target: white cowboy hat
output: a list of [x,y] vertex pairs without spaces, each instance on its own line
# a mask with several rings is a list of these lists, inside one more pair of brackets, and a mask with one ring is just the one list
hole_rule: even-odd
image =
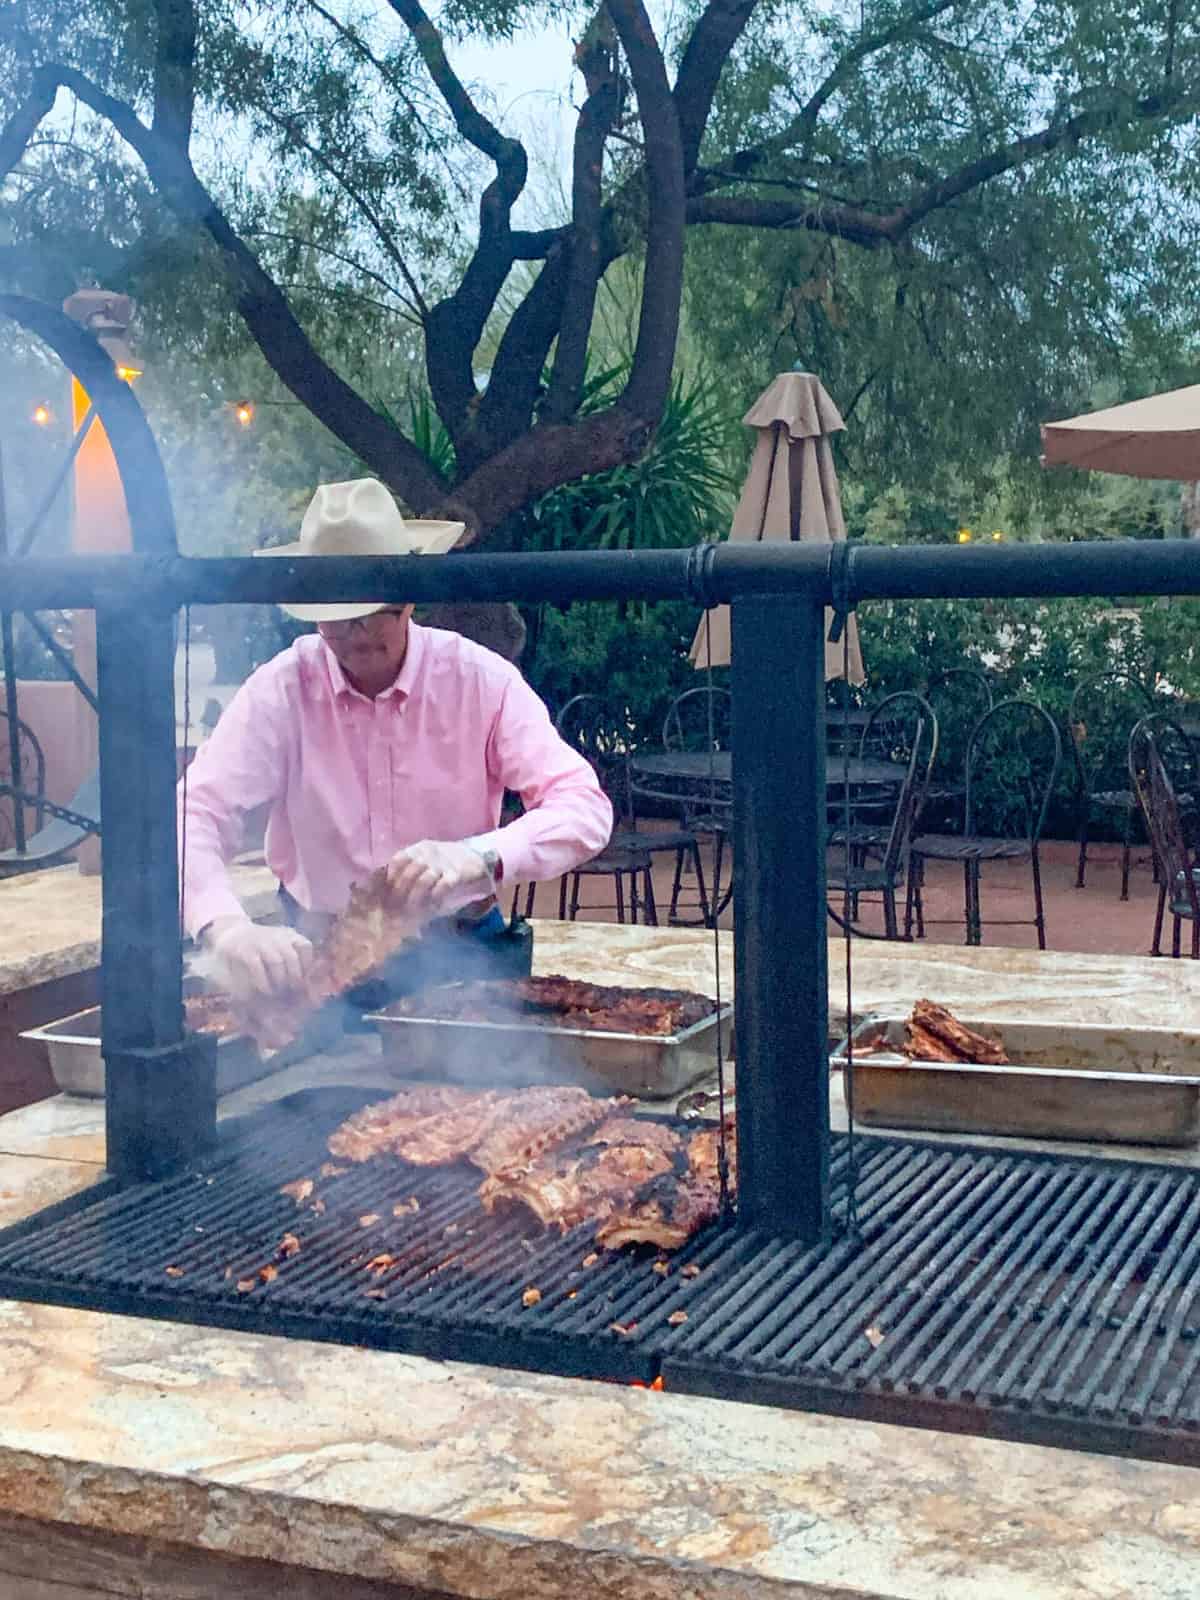
[[[404,519],[386,487],[374,478],[320,485],[304,514],[298,542],[254,552],[267,557],[374,555],[421,555],[446,553],[457,543],[466,526],[460,522]],[[369,616],[387,608],[391,602],[372,603],[332,603],[285,605],[280,609],[304,622],[344,621]]]

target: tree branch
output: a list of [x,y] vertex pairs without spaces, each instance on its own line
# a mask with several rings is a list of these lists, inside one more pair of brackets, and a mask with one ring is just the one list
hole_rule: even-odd
[[427,324],[426,365],[431,394],[440,417],[455,443],[461,465],[468,469],[479,456],[470,432],[477,397],[473,365],[474,352],[514,261],[510,213],[526,182],[528,163],[523,144],[504,135],[476,106],[447,59],[439,33],[418,0],[388,0],[406,25],[463,138],[493,161],[497,173],[480,198],[478,243],[457,290],[431,310]]
[[635,459],[645,448],[653,434],[654,422],[633,416],[629,410],[618,405],[572,423],[537,427],[479,466],[455,488],[455,503],[487,507],[487,527],[495,527],[533,500],[555,488],[589,474],[604,471]]
[[389,422],[381,416],[318,355],[279,288],[235,231],[197,177],[185,152],[144,126],[129,105],[107,94],[84,75],[62,64],[39,67],[36,77],[43,92],[61,85],[105,119],[138,155],[157,190],[180,219],[205,229],[220,251],[237,309],[270,366],[294,395],[418,513],[440,504],[446,487],[423,454]]
[[759,0],[711,0],[693,29],[679,66],[674,92],[679,119],[686,176],[690,177],[695,168],[717,88],[729,56]]
[[513,260],[544,260],[568,238],[570,227],[556,227],[542,230],[513,230],[510,235]]
[[615,37],[603,8],[575,55],[589,92],[578,118],[574,144],[573,165],[572,236],[560,317],[554,366],[542,417],[548,423],[566,421],[576,412],[582,392],[601,265],[601,229],[603,202],[603,165],[606,140],[620,113],[622,93]]
[[282,115],[263,107],[260,112],[285,133],[297,147],[304,150],[322,170],[338,184],[370,224],[385,253],[402,276],[410,297],[409,308],[422,322],[428,317],[429,311],[417,283],[379,213],[369,200],[323,152],[299,131],[298,119]]
[[668,397],[679,323],[683,271],[685,216],[684,156],[679,115],[668,81],[665,62],[642,0],[608,0],[608,6],[630,69],[646,144],[647,237],[640,317],[630,376],[617,405],[656,427]]
[[419,317],[408,306],[404,295],[385,277],[356,259],[320,242],[287,231],[268,229],[255,229],[247,232],[247,237],[272,239],[314,252],[341,263],[373,282],[404,305],[406,309],[397,313],[417,327],[423,326]]
[[1193,115],[1200,107],[1199,94],[1167,89],[1158,94],[1137,98],[1127,95],[1114,95],[1106,105],[1082,112],[1062,122],[1053,123],[1034,134],[1014,140],[965,165],[927,187],[911,201],[882,220],[890,237],[898,240],[931,214],[998,176],[1017,169],[1034,160],[1060,150],[1070,149],[1119,125],[1129,123],[1153,121],[1183,110]]
[[51,111],[56,95],[56,85],[36,76],[31,91],[0,129],[0,180],[6,177],[20,160],[40,123]]
[[154,0],[157,26],[152,132],[186,151],[190,144],[194,112],[195,93],[196,19],[193,0]]
[[721,224],[769,229],[797,229],[844,238],[865,248],[872,249],[891,242],[893,237],[889,217],[846,206],[813,206],[800,200],[762,198],[751,195],[726,196],[709,195],[689,200],[686,215],[690,224]]
[[480,152],[486,155],[500,168],[510,163],[517,154],[524,160],[524,149],[518,142],[510,139],[478,109],[446,57],[440,34],[418,0],[389,0],[390,5],[406,24],[429,73],[451,113],[459,133]]
[[726,164],[745,177],[772,157],[783,153],[808,140],[825,105],[869,57],[912,36],[917,29],[960,4],[962,0],[927,0],[924,4],[876,33],[863,35],[840,57],[830,72],[790,122],[776,134],[735,154]]

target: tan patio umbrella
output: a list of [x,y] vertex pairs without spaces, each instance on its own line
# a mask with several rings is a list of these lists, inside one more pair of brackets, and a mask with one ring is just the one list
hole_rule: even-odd
[[[846,536],[829,436],[845,427],[839,412],[818,378],[811,373],[791,372],[779,375],[745,415],[744,423],[761,431],[732,523],[730,538],[735,541],[843,541]],[[729,664],[731,652],[729,608],[719,606],[709,617],[712,664]],[[864,677],[856,623],[852,616],[849,623],[849,680],[860,684]],[[691,663],[702,670],[708,662],[706,621],[702,618],[691,648]],[[842,676],[843,646],[826,643],[826,678]]]
[[1163,479],[1190,482],[1200,479],[1200,384],[1133,401],[1075,418],[1042,425],[1044,466],[1067,466],[1151,479]]

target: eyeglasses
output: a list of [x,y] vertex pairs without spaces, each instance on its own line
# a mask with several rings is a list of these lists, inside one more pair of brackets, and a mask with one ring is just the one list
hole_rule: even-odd
[[339,641],[352,637],[357,630],[370,637],[381,635],[384,631],[385,619],[402,618],[405,614],[405,608],[389,608],[363,617],[342,621],[324,622],[319,625],[319,631],[326,637],[332,640]]

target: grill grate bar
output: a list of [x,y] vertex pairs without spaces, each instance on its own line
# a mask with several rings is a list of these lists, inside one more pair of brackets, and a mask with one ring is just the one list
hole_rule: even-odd
[[[1161,1323],[1172,1301],[1180,1298],[1182,1286],[1194,1275],[1200,1262],[1200,1187],[1193,1193],[1185,1216],[1146,1283],[1145,1292],[1149,1299],[1138,1320],[1128,1316],[1106,1355],[1079,1391],[1078,1404],[1066,1393],[1062,1401],[1070,1410],[1096,1409],[1102,1416],[1116,1416],[1124,1394],[1124,1409],[1131,1420],[1142,1422],[1159,1378],[1155,1366],[1145,1373],[1140,1384],[1129,1393],[1130,1378],[1140,1371],[1152,1337],[1164,1338],[1167,1330]],[[1110,1387],[1101,1391],[1107,1377]]]
[[[926,1266],[908,1286],[906,1293],[888,1306],[887,1340],[902,1356],[886,1355],[883,1344],[864,1358],[856,1349],[850,1350],[834,1364],[842,1375],[852,1363],[855,1382],[862,1386],[879,1375],[885,1389],[898,1388],[905,1370],[913,1363],[946,1316],[938,1311],[950,1298],[962,1277],[963,1245],[961,1236],[953,1229],[943,1229],[939,1247]],[[992,1235],[992,1256],[1009,1245],[1009,1227],[1034,1198],[1041,1174],[1021,1165],[1006,1174],[980,1207],[973,1224],[980,1236]],[[960,1315],[959,1336],[969,1340]]]
[[[1068,1312],[1057,1319],[1057,1330],[1045,1343],[1040,1355],[1031,1364],[1028,1356],[1014,1358],[991,1386],[989,1398],[997,1400],[1013,1396],[1021,1406],[1031,1405],[1050,1371],[1054,1371],[1075,1342],[1091,1344],[1083,1328],[1090,1311],[1100,1297],[1105,1278],[1100,1275],[1080,1274],[1067,1268],[1067,1285],[1059,1292],[1065,1297],[1078,1288],[1073,1298],[1067,1298]],[[1151,1206],[1169,1184],[1169,1178],[1155,1185],[1148,1176],[1129,1187],[1122,1202],[1113,1209],[1106,1227],[1087,1254],[1107,1263],[1125,1257],[1135,1246],[1135,1236],[1147,1224]],[[1053,1329],[1049,1320],[1039,1325],[1043,1329]]]
[[[1031,1229],[1023,1237],[998,1232],[991,1248],[926,1327],[927,1340],[937,1340],[905,1385],[915,1394],[932,1385],[935,1395],[944,1400],[951,1393],[955,1375],[965,1367],[1017,1299],[1035,1269],[1018,1270],[1035,1253],[1040,1235]],[[1073,1201],[1088,1189],[1086,1173],[1065,1169],[1049,1174],[1050,1203],[1042,1220],[1042,1228],[1055,1229],[1068,1214]],[[994,1281],[994,1294],[975,1305],[971,1299],[974,1290]],[[955,1313],[974,1323],[973,1345],[966,1344],[961,1320],[956,1322]],[[1034,1185],[1046,1177],[1042,1168],[1032,1168]],[[915,1360],[925,1346],[915,1341],[911,1354]],[[902,1377],[908,1368],[908,1361],[902,1361],[895,1376]],[[958,1347],[962,1352],[950,1367],[946,1365]],[[1010,1279],[1007,1293],[1000,1292],[1006,1275]]]
[[[1085,1168],[1082,1175],[1083,1193],[1047,1234],[1041,1233],[1035,1219],[1030,1227],[1029,1240],[1035,1248],[1016,1276],[1008,1285],[1006,1294],[997,1298],[977,1336],[977,1345],[987,1352],[980,1357],[967,1348],[953,1359],[934,1389],[938,1396],[966,1404],[973,1403],[990,1374],[1027,1329],[1027,1319],[1010,1316],[1010,1308],[1019,1303],[1019,1298],[1064,1250],[1081,1226],[1090,1209],[1101,1203],[1106,1191],[1105,1177],[1098,1173],[1088,1182]],[[1039,1308],[1035,1306],[1029,1314],[1036,1322]]]
[[[1138,1225],[1144,1220],[1149,1227],[1161,1224],[1169,1229],[1177,1220],[1189,1195],[1177,1186],[1159,1185],[1147,1199],[1129,1232],[1128,1251],[1125,1260],[1091,1315],[1094,1336],[1091,1341],[1079,1339],[1058,1372],[1057,1381],[1042,1393],[1041,1400],[1046,1406],[1077,1409],[1072,1391],[1077,1387],[1075,1380],[1098,1335],[1108,1329],[1117,1336],[1109,1342],[1106,1354],[1094,1363],[1093,1378],[1100,1379],[1109,1360],[1118,1358],[1128,1330],[1146,1315],[1148,1308],[1143,1305],[1135,1318],[1119,1318],[1117,1310],[1134,1276],[1145,1260],[1143,1241],[1146,1235]],[[1148,1280],[1139,1297],[1144,1302],[1153,1298],[1153,1284]],[[1092,1387],[1092,1380],[1085,1376],[1077,1397],[1080,1401]],[[1133,1375],[1126,1363],[1121,1363],[1127,1384]]]
[[872,1321],[871,1311],[864,1311],[864,1302],[873,1306],[881,1297],[889,1274],[902,1266],[909,1271],[911,1254],[927,1236],[932,1219],[966,1201],[978,1177],[968,1156],[931,1162],[931,1173],[936,1174],[923,1190],[916,1184],[910,1185],[902,1221],[866,1241],[868,1248],[848,1261],[811,1302],[791,1306],[789,1318],[775,1338],[759,1350],[754,1339],[735,1354],[756,1365],[779,1364],[789,1367],[816,1364],[838,1329],[851,1325],[856,1340]]

